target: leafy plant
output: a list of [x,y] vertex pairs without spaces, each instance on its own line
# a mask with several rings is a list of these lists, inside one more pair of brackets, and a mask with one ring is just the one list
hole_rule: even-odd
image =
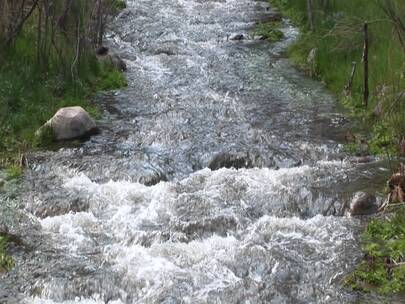
[[345,280],[346,285],[358,290],[367,291],[377,291],[384,294],[405,292],[405,210],[401,209],[397,214],[390,218],[385,220],[379,219],[373,220],[368,224],[363,236],[363,249],[365,253],[365,259],[352,274],[349,275]]
[[6,238],[0,235],[0,274],[2,271],[6,271],[10,269],[14,266],[14,262],[12,258],[6,254],[7,242]]
[[14,164],[9,166],[6,171],[7,175],[7,179],[11,180],[12,179],[16,179],[22,176],[22,170],[20,166]]

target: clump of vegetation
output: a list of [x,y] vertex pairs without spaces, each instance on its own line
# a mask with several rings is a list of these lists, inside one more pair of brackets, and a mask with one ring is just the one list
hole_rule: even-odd
[[386,221],[381,219],[372,220],[368,225],[363,235],[363,249],[365,253],[365,259],[352,274],[345,279],[345,284],[357,290],[366,291],[376,291],[384,294],[391,293],[405,293],[405,210],[402,210]]
[[[378,154],[395,153],[400,152],[399,145],[405,134],[405,1],[399,0],[377,0],[373,1],[363,0],[342,0],[338,1],[326,0],[269,0],[301,28],[302,33],[298,40],[288,50],[289,56],[294,63],[314,77],[322,81],[335,93],[342,99],[349,112],[357,122],[358,130],[367,130],[368,153]],[[364,83],[365,75],[363,64],[364,38],[364,25],[367,21],[368,27],[369,44],[368,61],[368,78],[369,94],[367,107],[365,103],[365,87]]]
[[276,42],[281,40],[284,36],[283,32],[280,30],[280,26],[281,26],[280,22],[267,22],[265,23],[261,23],[257,24],[254,30],[254,35],[262,37],[270,42]]
[[112,7],[117,11],[119,11],[125,9],[127,7],[126,2],[125,0],[112,0]]
[[14,262],[12,258],[6,254],[7,242],[6,238],[0,235],[0,273],[6,271],[10,270],[14,265]]
[[11,180],[12,179],[16,179],[20,177],[21,177],[22,173],[22,168],[19,166],[14,164],[9,166],[6,171],[7,175],[7,179]]

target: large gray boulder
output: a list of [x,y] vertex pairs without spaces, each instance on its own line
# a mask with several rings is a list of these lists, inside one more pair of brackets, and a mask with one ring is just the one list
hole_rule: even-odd
[[97,129],[96,124],[90,116],[82,107],[78,106],[74,106],[72,107],[67,107],[59,109],[57,112],[39,131],[42,129],[51,129],[55,140],[59,141],[62,140],[70,140],[80,138],[88,135],[94,133]]
[[351,202],[350,207],[350,214],[354,216],[361,215],[369,215],[377,212],[379,207],[375,196],[368,193],[362,192],[356,192]]

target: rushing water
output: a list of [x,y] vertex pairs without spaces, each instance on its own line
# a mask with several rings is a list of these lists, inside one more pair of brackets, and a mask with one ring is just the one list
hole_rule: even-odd
[[[335,101],[322,87],[293,69],[281,55],[286,46],[298,34],[286,21],[283,30],[287,38],[273,45],[252,38],[251,30],[255,23],[273,15],[267,3],[247,0],[129,0],[127,9],[115,19],[109,38],[110,44],[127,60],[129,88],[118,92],[99,96],[97,100],[105,112],[99,124],[102,132],[79,146],[31,155],[25,180],[22,186],[17,224],[10,224],[13,233],[20,236],[23,244],[13,252],[17,266],[1,279],[0,302],[13,303],[348,303],[356,301],[357,295],[341,287],[341,278],[352,269],[361,256],[358,239],[361,223],[358,219],[338,215],[343,204],[358,189],[375,189],[387,173],[377,161],[365,165],[345,156],[340,143],[347,123],[336,107]],[[219,153],[232,153],[245,157],[253,168],[209,170],[206,165]],[[153,186],[142,185],[150,178],[161,176],[165,180]],[[246,40],[230,41],[228,36],[243,33]]]

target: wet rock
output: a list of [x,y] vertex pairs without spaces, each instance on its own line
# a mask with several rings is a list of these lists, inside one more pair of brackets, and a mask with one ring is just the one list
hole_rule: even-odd
[[36,219],[30,216],[23,211],[7,207],[4,208],[0,206],[0,236],[5,236],[13,245],[19,246],[32,247],[32,243],[35,242],[35,236],[38,235],[41,228],[39,224]]
[[102,61],[107,62],[111,64],[117,69],[120,71],[125,71],[127,70],[127,66],[124,60],[122,60],[120,56],[118,54],[111,52],[110,51],[107,47],[101,47],[96,50],[96,54],[99,61]]
[[217,170],[221,168],[233,168],[237,169],[244,168],[252,168],[253,166],[252,162],[248,155],[239,154],[221,153],[215,156],[209,163],[208,167],[212,170]]
[[89,208],[89,201],[79,198],[70,199],[61,197],[60,200],[55,200],[43,202],[40,206],[37,207],[33,213],[40,218],[52,217],[67,214],[71,212],[75,213],[80,212],[86,212]]
[[357,192],[354,196],[351,202],[350,207],[350,214],[353,215],[369,215],[377,212],[379,207],[375,196],[368,193],[362,192]]
[[140,177],[139,182],[140,183],[145,185],[146,186],[152,186],[157,184],[161,182],[162,181],[166,181],[168,180],[165,174],[161,172],[156,172],[149,175],[144,176]]
[[90,135],[97,131],[97,128],[95,123],[88,113],[80,106],[75,106],[73,107],[67,107],[59,109],[55,115],[37,131],[36,135],[41,136],[47,129],[51,129],[55,140],[70,140],[84,137],[85,136]]
[[108,54],[109,50],[109,48],[102,46],[103,47],[99,47],[96,51],[96,55],[100,56],[104,56]]
[[229,40],[235,41],[239,41],[245,39],[244,35],[242,34],[233,34],[229,36]]
[[111,56],[110,54],[112,65],[120,71],[127,71],[127,66],[125,62],[121,59],[119,55],[115,54],[112,54]]
[[266,40],[266,37],[262,35],[256,35],[258,36],[254,36],[254,40]]
[[278,22],[282,21],[282,15],[278,12],[273,11],[269,11],[268,13],[262,14],[258,17],[257,22],[261,23]]

